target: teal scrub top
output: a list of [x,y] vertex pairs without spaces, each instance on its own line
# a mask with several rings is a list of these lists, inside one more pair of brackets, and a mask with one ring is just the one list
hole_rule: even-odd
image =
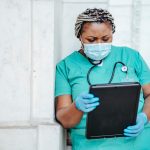
[[[122,65],[117,63],[115,74],[112,83],[125,82],[138,82],[142,85],[149,84],[150,82],[150,70],[138,51],[132,49],[127,47],[112,46],[110,54],[103,60],[101,65],[95,67],[90,74],[90,80],[92,84],[96,84],[107,83],[110,79],[114,65],[116,62],[120,61],[124,63],[128,68],[128,72],[127,74],[121,70]],[[77,96],[84,92],[89,92],[89,86],[87,80],[87,73],[93,65],[89,62],[87,58],[77,51],[74,52],[58,63],[56,67],[55,90],[55,97],[68,94],[72,96],[72,100],[75,101]],[[134,138],[120,137],[109,138],[95,139],[90,140],[86,139],[85,135],[86,121],[87,113],[84,114],[79,124],[78,124],[70,130],[71,134],[72,146],[73,150],[121,150],[150,150],[150,141],[149,143],[150,135],[150,122],[146,125],[142,133],[138,136]],[[138,109],[138,113],[142,111],[144,103],[143,92],[141,88],[139,104]]]

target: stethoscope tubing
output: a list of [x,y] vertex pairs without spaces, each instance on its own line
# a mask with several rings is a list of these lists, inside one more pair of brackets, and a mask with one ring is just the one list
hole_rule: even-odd
[[[121,64],[124,66],[122,67],[126,67],[126,70],[122,72],[125,72],[127,75],[128,70],[127,67],[123,62],[119,61],[115,63],[113,69],[112,74],[108,83],[106,84],[111,84],[112,81],[114,77],[117,64]],[[91,72],[94,68],[102,63],[102,60],[99,61],[99,63],[95,64],[89,59],[90,63],[93,65],[89,70],[87,74],[87,81],[90,86],[92,85],[90,79],[90,74]]]

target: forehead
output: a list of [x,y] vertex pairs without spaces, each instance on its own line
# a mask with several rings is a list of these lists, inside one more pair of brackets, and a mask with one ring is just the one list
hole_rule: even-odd
[[100,23],[94,22],[92,23],[85,23],[83,26],[82,31],[82,35],[93,36],[102,36],[107,34],[109,34],[107,35],[112,34],[112,27],[108,22],[106,23]]

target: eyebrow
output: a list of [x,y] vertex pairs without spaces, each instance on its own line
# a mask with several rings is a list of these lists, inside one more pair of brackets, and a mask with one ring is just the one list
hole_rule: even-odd
[[89,39],[89,37],[92,38],[98,38],[94,36],[87,36]]
[[[106,35],[102,36],[103,38],[106,37],[110,37],[110,35]],[[88,36],[86,37],[96,38],[98,37],[92,36]]]

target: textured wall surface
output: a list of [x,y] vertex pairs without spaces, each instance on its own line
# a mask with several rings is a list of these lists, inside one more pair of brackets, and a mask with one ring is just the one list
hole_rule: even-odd
[[54,0],[0,0],[0,21],[1,19],[0,28],[0,71],[1,69],[0,78],[0,150],[51,150],[49,149],[58,150],[63,149],[62,139],[63,139],[62,129],[54,120],[54,85]]
[[0,70],[1,70],[0,75],[0,150],[65,150],[65,138],[64,131],[54,120],[54,80],[55,64],[71,52],[80,48],[80,44],[74,35],[74,26],[77,15],[83,11],[88,7],[93,8],[93,7],[106,8],[112,13],[115,19],[116,28],[116,32],[114,35],[114,44],[119,45],[125,45],[135,48],[141,52],[141,53],[150,67],[150,42],[150,32],[149,28],[150,24],[150,0],[68,0],[0,0]]

